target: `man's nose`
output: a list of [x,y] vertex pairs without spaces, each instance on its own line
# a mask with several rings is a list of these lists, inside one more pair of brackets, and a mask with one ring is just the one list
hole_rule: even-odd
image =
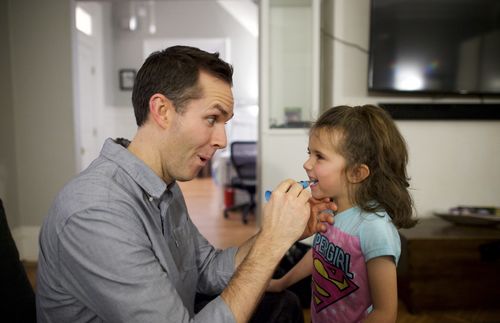
[[217,149],[222,149],[226,147],[227,145],[227,139],[225,125],[222,125],[217,127],[213,134],[213,146],[217,147]]

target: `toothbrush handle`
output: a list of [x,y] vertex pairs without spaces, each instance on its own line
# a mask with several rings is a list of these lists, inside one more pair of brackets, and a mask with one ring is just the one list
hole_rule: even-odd
[[[265,200],[268,201],[269,201],[271,197],[272,191],[268,190],[266,191],[265,192]],[[308,187],[309,185],[309,181],[300,181],[297,183],[300,183],[303,187],[304,189]]]

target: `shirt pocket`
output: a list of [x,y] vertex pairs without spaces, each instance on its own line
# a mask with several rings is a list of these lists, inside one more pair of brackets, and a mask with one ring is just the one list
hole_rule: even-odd
[[196,268],[196,257],[195,242],[191,231],[189,226],[183,225],[173,230],[173,241],[170,242],[171,246],[172,255],[179,271],[182,274],[186,274]]

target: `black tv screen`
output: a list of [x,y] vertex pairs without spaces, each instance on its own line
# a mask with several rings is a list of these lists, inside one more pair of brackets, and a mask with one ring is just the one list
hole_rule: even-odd
[[500,95],[500,0],[372,0],[371,9],[371,19],[368,88],[373,92],[395,92],[453,94],[485,94]]

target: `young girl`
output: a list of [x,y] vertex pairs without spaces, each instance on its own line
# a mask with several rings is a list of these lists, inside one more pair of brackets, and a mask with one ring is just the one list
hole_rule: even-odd
[[311,128],[309,142],[309,157],[303,166],[312,183],[310,187],[313,198],[320,200],[330,197],[338,206],[334,224],[326,232],[316,234],[312,247],[299,263],[280,279],[271,281],[268,291],[280,291],[312,273],[312,289],[311,316],[313,322],[395,322],[397,313],[397,298],[396,267],[400,254],[400,239],[396,228],[409,228],[417,222],[412,218],[413,204],[408,189],[409,185],[406,169],[408,156],[405,142],[391,118],[383,109],[368,105],[356,107],[341,106],[328,109]]

